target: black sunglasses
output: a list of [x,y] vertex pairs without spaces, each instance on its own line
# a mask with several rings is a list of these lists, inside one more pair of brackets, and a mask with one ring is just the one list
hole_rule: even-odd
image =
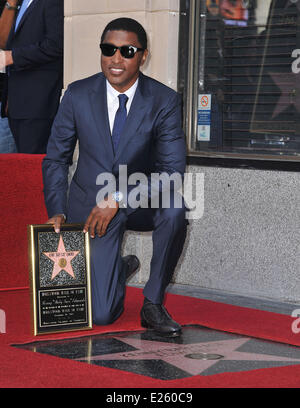
[[144,49],[142,48],[138,48],[136,47],[131,45],[118,47],[112,44],[108,44],[104,43],[106,44],[100,44],[100,48],[104,56],[109,57],[113,56],[116,52],[119,49],[122,56],[123,57],[128,59],[133,58],[138,51],[144,51]]

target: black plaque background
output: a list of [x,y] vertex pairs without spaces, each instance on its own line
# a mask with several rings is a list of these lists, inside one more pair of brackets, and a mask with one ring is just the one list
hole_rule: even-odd
[[[53,270],[54,263],[42,253],[44,252],[57,252],[60,234],[55,233],[52,225],[30,225],[31,278],[31,296],[33,312],[33,329],[35,335],[68,331],[92,329],[90,285],[89,250],[83,231],[83,225],[79,224],[64,224],[61,228],[61,233],[64,243],[66,252],[73,251],[81,251],[71,262],[75,276],[75,280],[64,271],[60,272],[58,276],[51,281],[46,275],[49,274],[49,270]],[[41,246],[40,238],[41,234],[50,238],[48,242],[54,242],[49,247]],[[76,237],[75,244],[69,239],[64,238],[69,235],[69,237]],[[80,246],[74,246],[80,242]]]

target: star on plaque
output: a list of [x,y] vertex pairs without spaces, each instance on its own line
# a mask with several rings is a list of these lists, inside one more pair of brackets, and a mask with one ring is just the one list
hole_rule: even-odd
[[53,280],[61,271],[65,271],[67,273],[74,279],[76,279],[74,273],[71,263],[71,260],[76,257],[79,253],[81,251],[66,251],[62,236],[61,234],[60,237],[57,252],[44,252],[42,253],[50,259],[50,260],[54,262],[54,263],[51,280]]

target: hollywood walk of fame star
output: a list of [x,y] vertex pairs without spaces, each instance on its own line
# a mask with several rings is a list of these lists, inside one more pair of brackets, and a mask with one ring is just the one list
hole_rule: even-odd
[[[250,338],[246,338],[227,340],[222,340],[189,344],[177,344],[146,340],[131,338],[122,338],[122,342],[138,349],[134,351],[99,355],[75,359],[82,362],[105,361],[128,360],[162,360],[192,375],[199,375],[210,367],[217,363],[221,359],[227,361],[250,361],[279,362],[286,362],[286,365],[293,364],[300,364],[300,358],[296,359],[271,355],[248,352],[244,352],[236,350],[250,340]],[[206,355],[214,354],[216,358],[212,360],[193,359],[189,356]]]
[[272,115],[272,120],[276,116],[283,112],[288,106],[293,105],[299,110],[300,107],[297,106],[298,99],[294,98],[296,90],[299,86],[296,81],[294,73],[270,73],[271,78],[275,83],[279,89],[280,87],[281,95],[276,105]]
[[60,237],[57,252],[43,252],[44,255],[54,262],[53,270],[51,280],[52,280],[63,270],[69,274],[73,279],[76,279],[74,273],[71,263],[71,260],[76,257],[79,253],[81,251],[66,251],[62,236],[61,234]]
[[289,8],[290,7],[296,6],[298,9],[299,11],[300,9],[300,4],[299,0],[288,0],[284,8],[285,9]]

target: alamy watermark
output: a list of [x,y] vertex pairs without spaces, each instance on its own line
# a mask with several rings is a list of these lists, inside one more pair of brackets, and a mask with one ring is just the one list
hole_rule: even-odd
[[300,49],[294,49],[292,52],[292,58],[296,58],[295,59],[292,63],[292,72],[296,74],[298,74],[300,71]]
[[5,334],[6,332],[6,315],[4,310],[0,309],[0,334]]
[[167,172],[157,173],[152,173],[148,176],[143,173],[138,172],[128,175],[127,169],[127,165],[119,165],[119,173],[118,182],[113,174],[106,172],[99,174],[96,180],[96,185],[103,186],[99,191],[96,198],[96,204],[103,203],[107,195],[118,190],[122,193],[122,201],[124,205],[134,209],[141,208],[170,208],[171,204],[175,208],[182,208],[184,202],[185,206],[188,210],[186,213],[186,219],[198,219],[202,218],[204,211],[204,173],[185,173],[183,177],[180,173],[174,173],[168,174]]

